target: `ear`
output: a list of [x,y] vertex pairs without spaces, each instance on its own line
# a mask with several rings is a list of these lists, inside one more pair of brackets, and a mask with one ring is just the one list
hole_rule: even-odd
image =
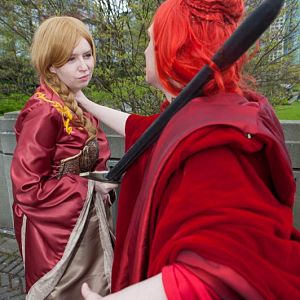
[[55,73],[56,74],[57,73],[56,68],[52,65],[49,69],[51,73]]

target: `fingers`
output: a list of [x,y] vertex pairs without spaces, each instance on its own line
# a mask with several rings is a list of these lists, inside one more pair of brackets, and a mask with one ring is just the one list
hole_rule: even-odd
[[112,183],[103,183],[104,188],[110,191],[110,190],[118,188],[118,184]]
[[90,289],[87,283],[83,283],[81,289],[82,297],[83,295],[84,299],[89,300],[100,300],[104,298],[100,296],[94,292]]
[[107,194],[113,189],[117,188],[118,186],[118,184],[100,182],[96,182],[95,188],[96,186],[96,191],[98,191],[103,194]]
[[83,283],[81,289],[82,296],[86,299],[91,291],[87,283]]

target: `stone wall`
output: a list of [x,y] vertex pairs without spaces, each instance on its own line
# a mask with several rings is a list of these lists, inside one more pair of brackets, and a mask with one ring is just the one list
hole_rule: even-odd
[[[11,160],[15,145],[15,136],[13,129],[18,112],[5,113],[4,116],[0,117],[0,229],[6,228],[10,229],[13,227],[11,207],[12,203],[11,182],[9,177]],[[282,121],[282,125],[285,133],[286,142],[292,161],[295,176],[297,185],[297,190],[296,203],[294,211],[295,217],[295,223],[298,228],[300,228],[300,121]],[[124,142],[123,138],[107,127],[103,127],[108,137],[112,153],[110,161],[108,163],[109,167],[113,167],[123,154]]]

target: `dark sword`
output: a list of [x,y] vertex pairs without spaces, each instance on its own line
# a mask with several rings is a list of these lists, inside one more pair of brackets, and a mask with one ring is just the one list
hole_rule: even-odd
[[[142,153],[158,139],[162,131],[171,118],[175,114],[192,99],[201,96],[203,86],[212,78],[213,72],[209,66],[205,65],[173,101],[168,107],[155,121],[136,142],[125,154],[115,166],[108,173],[104,173],[100,176],[96,174],[93,176],[86,176],[92,179],[107,182],[119,182],[124,173]],[[231,36],[217,52],[212,59],[217,66],[221,71],[225,70],[241,57],[255,42],[270,25],[279,13],[285,0],[265,0],[244,20]]]

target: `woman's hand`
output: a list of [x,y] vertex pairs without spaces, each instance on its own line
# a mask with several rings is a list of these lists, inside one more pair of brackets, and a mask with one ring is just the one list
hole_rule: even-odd
[[111,206],[114,199],[111,201],[109,193],[112,190],[118,188],[118,184],[109,183],[105,182],[101,182],[97,181],[95,183],[95,191],[100,193],[104,203]]
[[111,190],[118,188],[118,184],[103,182],[96,181],[95,184],[95,188],[96,192],[98,192],[102,195],[104,195],[108,194]]
[[102,297],[94,292],[90,289],[87,283],[84,283],[81,288],[81,290],[82,296],[83,296],[85,300],[97,300],[104,299],[104,297]]
[[124,112],[109,108],[98,104],[91,101],[86,97],[82,91],[77,91],[74,96],[77,102],[93,115],[99,120],[118,133],[123,136],[125,136],[125,126],[127,119],[129,116],[129,114]]
[[167,300],[167,296],[166,296],[162,281],[162,277],[161,273],[145,280],[127,287],[120,291],[109,295],[105,297],[102,297],[98,295],[91,290],[85,282],[81,287],[82,295],[85,300],[98,300],[103,299],[116,300],[114,299],[123,300],[131,300],[136,299],[151,300],[155,299],[156,300]]
[[76,95],[74,95],[77,102],[83,106],[85,106],[85,104],[86,104],[90,101],[84,94],[80,89],[79,91],[74,94]]

